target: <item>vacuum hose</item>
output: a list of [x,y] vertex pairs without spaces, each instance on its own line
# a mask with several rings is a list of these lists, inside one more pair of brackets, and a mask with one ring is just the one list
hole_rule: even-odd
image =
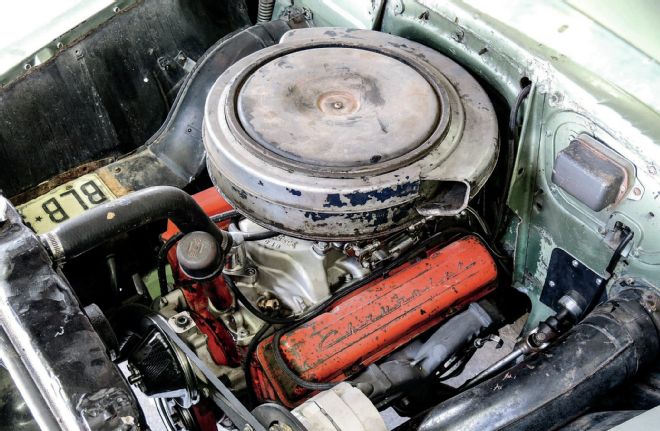
[[660,347],[660,297],[651,292],[631,289],[600,305],[583,320],[551,346],[492,378],[438,405],[419,418],[405,425],[403,429],[434,430],[503,430],[553,429],[583,414],[596,399],[622,383],[656,360]]

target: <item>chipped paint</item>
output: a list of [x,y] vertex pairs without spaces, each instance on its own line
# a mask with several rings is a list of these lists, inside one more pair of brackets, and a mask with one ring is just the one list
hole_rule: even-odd
[[[332,309],[282,336],[281,347],[284,358],[303,379],[315,381],[327,381],[335,378],[343,372],[368,365],[408,342],[413,338],[491,290],[497,275],[496,265],[486,248],[475,237],[466,237],[430,255],[427,259],[403,269],[386,280],[373,283],[336,304]],[[271,367],[272,345],[268,339],[260,344],[257,353],[258,360],[285,404],[294,404],[304,392],[297,391],[284,377],[277,373],[277,366]]]

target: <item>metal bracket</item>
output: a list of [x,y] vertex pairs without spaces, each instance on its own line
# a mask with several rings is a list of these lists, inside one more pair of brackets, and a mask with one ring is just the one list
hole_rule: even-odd
[[560,309],[558,302],[563,295],[570,290],[573,289],[580,293],[585,298],[591,298],[598,290],[605,279],[593,271],[562,249],[555,248],[552,252],[543,289],[540,298],[541,302],[556,311]]

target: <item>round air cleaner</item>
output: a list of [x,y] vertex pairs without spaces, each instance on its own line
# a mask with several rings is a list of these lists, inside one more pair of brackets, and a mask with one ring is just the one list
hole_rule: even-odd
[[425,46],[394,36],[375,31],[317,28],[292,30],[284,36],[279,44],[259,51],[241,60],[225,71],[211,88],[205,108],[204,139],[210,176],[230,203],[245,216],[266,227],[294,236],[322,240],[352,240],[369,238],[402,229],[425,215],[451,215],[461,211],[490,175],[495,164],[498,146],[496,117],[485,92],[467,72],[450,59]]

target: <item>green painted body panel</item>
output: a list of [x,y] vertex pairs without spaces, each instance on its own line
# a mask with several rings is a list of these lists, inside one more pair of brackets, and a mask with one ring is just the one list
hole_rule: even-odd
[[[516,216],[504,239],[508,249],[514,249],[514,285],[529,294],[534,303],[528,326],[545,317],[552,311],[538,301],[545,279],[551,252],[556,246],[565,250],[605,278],[605,268],[614,250],[599,232],[620,220],[636,233],[632,245],[626,249],[610,288],[621,281],[660,287],[660,93],[660,64],[656,61],[660,40],[641,28],[636,32],[613,26],[612,16],[596,12],[592,4],[581,4],[581,9],[564,2],[512,1],[486,1],[392,0],[384,2],[337,0],[323,2],[314,0],[277,1],[276,15],[293,6],[309,10],[316,25],[375,28],[420,42],[436,49],[455,59],[512,103],[519,91],[521,78],[528,77],[533,83],[533,90],[524,105],[524,121],[508,204]],[[635,186],[641,193],[615,206],[596,213],[554,185],[550,180],[555,155],[581,132],[590,133],[636,165]],[[631,41],[640,41],[640,46],[634,46]]]

